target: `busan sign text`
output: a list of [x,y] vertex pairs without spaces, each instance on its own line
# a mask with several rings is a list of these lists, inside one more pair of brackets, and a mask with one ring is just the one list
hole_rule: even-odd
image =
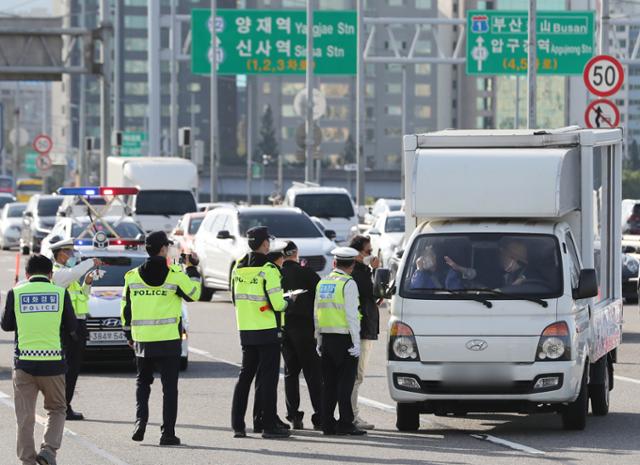
[[[468,31],[467,48],[467,74],[527,74],[528,15],[526,11],[476,11],[468,11],[467,22]],[[581,74],[585,65],[594,54],[594,13],[590,11],[574,11],[570,12],[554,11],[537,13],[537,72],[541,74],[556,74],[560,75]]]
[[[304,10],[252,10],[218,9],[216,19],[218,74],[303,74],[306,70],[306,14]],[[356,73],[357,33],[357,17],[355,11],[318,11],[314,13],[313,38],[314,73],[352,75]],[[212,26],[210,10],[194,9],[192,13],[192,72],[196,74],[209,74],[212,56],[211,37]]]

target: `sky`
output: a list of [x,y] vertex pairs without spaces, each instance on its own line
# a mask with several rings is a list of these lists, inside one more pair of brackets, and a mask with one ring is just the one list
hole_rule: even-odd
[[0,14],[18,14],[27,12],[27,13],[34,9],[41,9],[43,8],[50,12],[52,11],[53,0],[0,0]]

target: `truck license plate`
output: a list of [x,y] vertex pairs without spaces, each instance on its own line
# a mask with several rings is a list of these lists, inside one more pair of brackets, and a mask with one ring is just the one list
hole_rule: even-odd
[[117,344],[121,343],[126,342],[126,338],[123,331],[97,331],[89,333],[89,338],[88,345],[111,344]]
[[507,366],[500,364],[477,364],[455,363],[445,365],[443,382],[447,383],[456,384],[474,384],[478,383],[487,384],[501,384],[510,380],[510,372]]

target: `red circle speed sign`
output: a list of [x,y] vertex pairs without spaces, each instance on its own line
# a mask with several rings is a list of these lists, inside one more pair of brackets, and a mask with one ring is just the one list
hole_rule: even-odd
[[46,171],[50,169],[52,165],[52,161],[50,156],[48,154],[44,153],[45,154],[40,154],[36,159],[36,166],[39,170],[44,171]]
[[611,56],[607,55],[598,55],[589,60],[584,69],[583,76],[584,83],[590,92],[597,96],[604,97],[610,96],[617,92],[622,86],[624,79],[624,70],[622,65],[618,60]]
[[589,104],[585,112],[585,123],[588,128],[616,128],[620,122],[620,113],[616,105],[611,101],[607,99],[598,99]]
[[33,149],[37,152],[41,154],[48,153],[51,149],[53,144],[51,139],[48,135],[44,134],[40,134],[34,138],[32,145]]

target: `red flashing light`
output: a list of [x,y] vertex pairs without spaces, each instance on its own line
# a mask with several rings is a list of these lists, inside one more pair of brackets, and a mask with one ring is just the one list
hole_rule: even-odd
[[109,241],[109,245],[112,246],[139,246],[144,244],[144,241],[139,240],[121,239],[112,239],[110,240]]
[[134,195],[139,192],[138,188],[134,187],[100,187],[99,189],[100,195]]

